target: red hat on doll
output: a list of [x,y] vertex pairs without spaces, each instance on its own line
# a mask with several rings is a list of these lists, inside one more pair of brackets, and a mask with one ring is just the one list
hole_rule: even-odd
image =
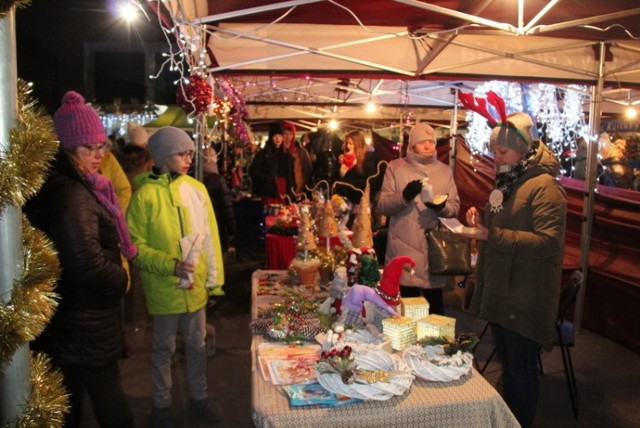
[[384,268],[381,280],[378,286],[375,290],[389,305],[395,306],[399,304],[400,300],[399,289],[400,291],[400,281],[404,267],[407,263],[412,269],[415,265],[415,261],[410,257],[406,256],[399,256],[390,261]]

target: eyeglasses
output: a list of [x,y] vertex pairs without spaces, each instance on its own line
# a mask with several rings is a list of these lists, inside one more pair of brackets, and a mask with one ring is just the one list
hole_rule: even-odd
[[107,144],[105,143],[101,143],[103,144],[87,145],[82,145],[80,146],[87,150],[89,156],[90,155],[94,155],[98,153],[99,152],[103,152],[108,149],[107,148]]
[[186,158],[193,159],[195,154],[196,153],[192,150],[187,150],[189,151],[185,151],[177,153],[176,152],[176,156],[178,156],[184,159]]

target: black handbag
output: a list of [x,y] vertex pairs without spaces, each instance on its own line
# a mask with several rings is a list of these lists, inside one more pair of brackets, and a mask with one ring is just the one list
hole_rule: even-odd
[[470,239],[459,235],[447,229],[434,229],[425,233],[428,245],[428,251],[429,273],[436,275],[469,275],[472,271],[470,254],[471,250]]

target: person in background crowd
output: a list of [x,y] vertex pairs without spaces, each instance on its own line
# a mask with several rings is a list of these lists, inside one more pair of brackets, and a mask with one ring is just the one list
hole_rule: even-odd
[[339,139],[333,132],[329,132],[325,130],[321,130],[310,135],[311,140],[307,148],[312,162],[312,172],[310,182],[315,184],[322,180],[326,180],[331,186],[338,177],[339,164],[336,153],[340,152],[340,147],[342,143]]
[[270,125],[268,139],[264,148],[256,153],[250,167],[250,174],[252,182],[253,195],[264,198],[266,203],[274,202],[278,203],[282,203],[282,197],[287,194],[291,195],[291,189],[295,182],[293,168],[293,158],[289,151],[284,148],[283,141],[283,131],[280,123],[275,122]]
[[[249,190],[248,187],[249,180],[246,179],[248,160],[245,155],[245,151],[247,148],[239,143],[237,143],[232,146],[230,162],[231,167],[230,172],[230,189],[233,194],[238,194],[243,191]],[[254,146],[254,144],[250,143],[246,146]]]
[[613,144],[606,150],[602,164],[604,168],[603,172],[599,180],[600,184],[626,189],[633,189],[634,172],[628,161],[626,154],[627,144],[624,139],[616,139]]
[[577,148],[574,160],[574,167],[572,177],[577,179],[584,180],[586,179],[587,152],[588,147],[586,139],[583,137],[579,137],[576,141]]
[[100,165],[100,173],[110,179],[114,188],[120,204],[123,211],[126,211],[132,196],[132,187],[118,159],[111,150],[105,150]]
[[131,121],[127,123],[128,139],[129,139],[128,144],[146,148],[148,144],[149,135],[146,129],[136,122]]
[[[340,163],[339,173],[340,177],[337,181],[349,184],[360,190],[364,191],[368,178],[376,173],[377,164],[374,153],[365,142],[364,135],[359,131],[352,131],[346,135],[344,139],[343,152],[338,158]],[[347,198],[355,205],[359,204],[362,194],[347,186],[336,185],[336,193]]]
[[91,400],[96,419],[104,427],[133,427],[133,420],[131,411],[120,383],[117,361],[122,352],[122,325],[121,302],[127,288],[127,275],[122,266],[120,253],[127,259],[136,258],[137,248],[131,242],[124,216],[111,182],[98,172],[107,149],[105,131],[98,115],[77,92],[69,91],[64,95],[61,106],[54,115],[54,124],[61,146],[42,188],[24,207],[24,211],[32,224],[44,232],[52,241],[58,253],[62,271],[56,290],[60,297],[60,303],[52,319],[43,332],[31,345],[33,349],[47,353],[52,359],[52,364],[63,372],[65,388],[70,395],[71,411],[65,418],[65,427],[79,427],[82,419],[83,396],[86,392]]
[[[410,132],[406,157],[394,160],[389,163],[384,176],[378,207],[379,212],[390,218],[385,259],[385,264],[399,256],[410,256],[415,262],[414,275],[410,275],[405,272],[400,280],[402,297],[424,296],[429,301],[431,313],[443,314],[444,310],[442,288],[446,285],[447,277],[429,274],[427,241],[423,233],[439,227],[439,217],[456,218],[461,204],[450,167],[437,159],[436,142],[437,136],[435,130],[425,123],[417,123]],[[420,196],[425,178],[429,180],[433,195],[448,195],[446,201],[435,205],[429,202],[425,204]]]
[[629,164],[633,170],[634,175],[633,184],[633,190],[640,191],[640,153],[638,149],[639,143],[637,136],[629,139],[628,146],[627,156]]
[[151,155],[147,148],[135,145],[127,144],[123,149],[118,158],[124,172],[128,179],[133,191],[137,190],[136,178],[139,174],[150,171],[153,165]]
[[300,145],[308,151],[308,146],[310,142],[310,137],[308,132],[302,135],[300,139]]
[[231,194],[224,177],[218,173],[217,162],[217,153],[211,146],[204,150],[203,167],[204,172],[203,183],[207,189],[212,202],[216,217],[222,250],[226,254],[230,254],[235,253],[232,243],[234,238],[237,234],[237,230]]
[[538,394],[538,358],[540,348],[550,350],[553,346],[561,283],[567,203],[566,194],[556,177],[560,172],[560,163],[551,150],[540,141],[534,140],[531,131],[534,123],[526,113],[516,113],[509,116],[506,123],[493,128],[490,139],[496,170],[496,187],[489,196],[482,220],[478,210],[473,206],[465,213],[467,224],[479,228],[479,257],[476,269],[475,285],[470,307],[472,312],[490,323],[497,353],[502,365],[502,394],[505,401],[523,427],[531,427],[534,421]]
[[154,162],[153,170],[138,177],[139,187],[134,194],[126,216],[134,243],[138,245],[139,253],[135,262],[140,271],[148,311],[152,318],[153,343],[151,356],[153,408],[151,414],[151,427],[172,427],[171,405],[172,397],[171,361],[176,349],[176,334],[180,328],[185,343],[186,363],[190,395],[189,412],[207,424],[223,421],[223,413],[218,403],[208,398],[207,387],[207,357],[205,344],[206,328],[206,306],[210,296],[223,296],[224,269],[216,219],[206,188],[202,183],[187,175],[195,152],[195,144],[184,131],[174,127],[162,127],[150,137],[148,147]]
[[294,124],[287,122],[283,126],[283,144],[285,149],[287,149],[293,158],[294,194],[298,197],[305,192],[305,187],[308,183],[311,175],[311,170],[312,164],[307,150],[296,141],[295,137],[296,133],[296,129]]

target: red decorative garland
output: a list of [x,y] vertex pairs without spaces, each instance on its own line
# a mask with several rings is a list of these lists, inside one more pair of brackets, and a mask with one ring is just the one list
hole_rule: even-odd
[[213,99],[213,90],[203,77],[197,75],[193,75],[188,78],[188,83],[181,83],[180,87],[177,94],[177,103],[188,113],[206,113]]

